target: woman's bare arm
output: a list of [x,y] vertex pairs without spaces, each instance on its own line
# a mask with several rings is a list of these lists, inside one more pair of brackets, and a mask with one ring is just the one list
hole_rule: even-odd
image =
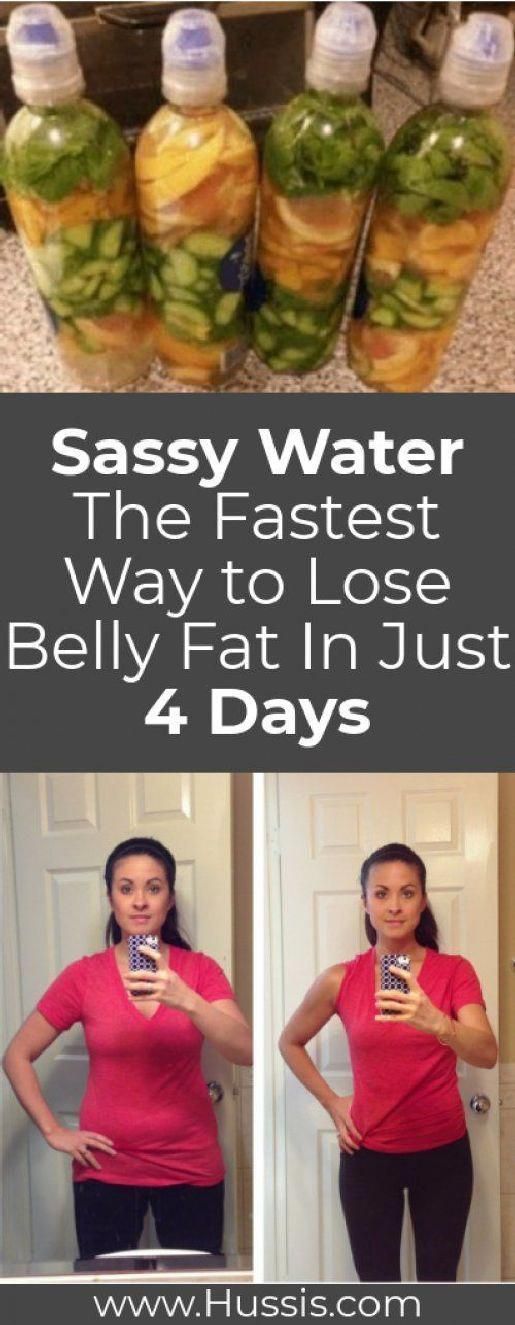
[[280,1051],[287,1064],[309,1092],[327,1109],[330,1098],[335,1095],[304,1048],[333,1016],[340,986],[344,973],[343,963],[328,969],[318,977],[308,991],[300,1006],[294,1013],[283,1030],[279,1042]]
[[55,1040],[59,1033],[43,1016],[39,1011],[34,1011],[27,1018],[8,1046],[2,1061],[4,1071],[20,1103],[26,1112],[45,1137],[58,1126],[58,1122],[45,1101],[37,1075],[32,1065]]
[[442,1024],[438,1034],[439,1041],[453,1049],[457,1057],[473,1066],[488,1068],[493,1068],[497,1061],[498,1052],[497,1043],[484,1008],[478,1004],[469,1004],[464,1006],[457,1012],[457,1020],[442,1013]]
[[63,1152],[94,1169],[100,1169],[100,1164],[91,1151],[98,1149],[110,1154],[116,1154],[112,1142],[101,1134],[62,1127],[46,1102],[33,1064],[60,1034],[37,1009],[30,1014],[10,1043],[3,1057],[2,1064],[14,1092],[25,1111],[38,1128],[47,1142],[52,1148]]
[[246,1019],[234,1000],[230,999],[208,1002],[198,995],[193,995],[189,1016],[193,1023],[205,1038],[230,1062],[237,1065],[252,1066],[252,1035]]
[[306,1089],[314,1096],[330,1115],[336,1127],[340,1148],[351,1154],[359,1147],[360,1135],[353,1122],[351,1115],[352,1096],[340,1097],[329,1086],[304,1047],[327,1023],[335,1013],[338,994],[345,971],[345,964],[338,964],[325,971],[312,985],[298,1009],[289,1020],[279,1040],[279,1047],[283,1057],[292,1071]]

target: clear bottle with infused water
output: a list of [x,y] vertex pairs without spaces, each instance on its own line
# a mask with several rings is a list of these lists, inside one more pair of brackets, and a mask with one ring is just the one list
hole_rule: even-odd
[[376,31],[373,17],[366,5],[357,3],[330,3],[316,25],[313,49],[306,69],[306,91],[295,97],[273,122],[266,137],[261,195],[258,263],[252,290],[253,345],[258,355],[276,372],[306,372],[317,368],[331,357],[337,342],[354,255],[384,149],[383,139],[373,114],[361,98],[369,82]]
[[16,6],[8,22],[7,39],[15,90],[23,105],[8,125],[2,157],[2,174],[11,211],[37,286],[51,320],[63,362],[80,383],[94,389],[114,389],[138,377],[147,367],[152,356],[151,326],[145,302],[144,277],[138,231],[132,161],[119,127],[105,112],[83,98],[84,81],[77,54],[73,27],[53,4],[34,3]]
[[504,96],[514,50],[513,29],[508,19],[497,14],[477,12],[455,29],[440,73],[437,103],[411,117],[398,131],[385,155],[349,335],[349,356],[352,367],[364,383],[381,391],[411,392],[425,389],[436,376],[441,358],[454,333],[464,299],[487,242],[495,226],[510,177],[512,157],[509,139],[492,109]]
[[214,15],[201,6],[172,13],[163,35],[163,91],[166,102],[143,131],[136,150],[136,177],[149,293],[153,307],[156,347],[175,379],[205,387],[218,386],[228,381],[241,365],[249,347],[244,292],[250,275],[258,172],[256,146],[243,120],[223,103],[227,88],[224,32]]

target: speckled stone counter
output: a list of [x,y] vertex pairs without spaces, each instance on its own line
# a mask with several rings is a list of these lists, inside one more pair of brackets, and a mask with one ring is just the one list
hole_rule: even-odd
[[[492,239],[466,301],[456,336],[444,359],[442,371],[430,389],[434,392],[515,392],[515,184],[514,180]],[[0,392],[76,392],[82,390],[61,368],[48,328],[46,317],[32,283],[20,244],[15,235],[0,233]],[[300,377],[274,375],[251,352],[237,378],[227,390],[234,392],[302,393],[307,392],[367,392],[346,364],[344,332],[333,360],[320,371]],[[425,97],[419,71],[411,72],[406,62],[391,59],[387,50],[382,56],[374,81],[374,106],[387,140]],[[188,392],[192,389],[174,382],[156,360],[147,375],[125,390],[133,392]],[[515,71],[502,112],[502,118],[513,133],[515,124]]]

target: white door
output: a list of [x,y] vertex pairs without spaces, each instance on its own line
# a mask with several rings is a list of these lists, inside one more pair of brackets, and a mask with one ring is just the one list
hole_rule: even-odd
[[[212,774],[53,774],[10,775],[23,1013],[28,1014],[52,979],[71,961],[102,948],[108,911],[102,874],[107,856],[118,841],[137,835],[160,837],[177,858],[177,892],[180,921],[192,945],[216,959],[231,979],[231,840],[229,775]],[[69,1163],[46,1146],[36,1128],[29,1127],[32,1259],[40,1261],[71,1258],[76,1255]],[[65,1125],[75,1125],[87,1073],[87,1059],[81,1030],[77,1028],[59,1038],[37,1066],[49,1104]],[[226,1249],[235,1250],[235,1121],[232,1067],[210,1049],[205,1052],[204,1071],[206,1079],[219,1081],[225,1094],[217,1109],[220,1136],[227,1164]],[[17,1164],[16,1154],[6,1156],[6,1164]]]
[[[497,1024],[497,779],[495,775],[381,774],[288,774],[278,776],[275,861],[279,852],[280,887],[270,885],[271,928],[277,947],[277,930],[284,956],[283,985],[276,963],[272,973],[272,1005],[278,1008],[274,1033],[279,1034],[281,1015],[286,1021],[317,974],[330,965],[367,948],[358,884],[361,862],[372,850],[389,841],[407,842],[427,862],[429,891],[442,937],[442,949],[468,956],[480,975],[491,1021]],[[276,1167],[284,1177],[276,1185],[276,1213],[279,1245],[284,1227],[282,1262],[267,1270],[292,1281],[354,1281],[356,1276],[340,1210],[337,1185],[339,1154],[333,1126],[327,1114],[286,1069],[276,1070]],[[459,1077],[474,1157],[475,1191],[460,1273],[465,1281],[497,1280],[500,1268],[499,1123],[497,1073],[459,1064]],[[353,1093],[347,1045],[339,1020],[334,1017],[311,1047],[318,1067],[339,1095]],[[415,1279],[411,1238],[406,1226],[403,1256],[405,1278]],[[470,1109],[473,1094],[485,1093],[491,1101],[490,1113],[480,1117]]]

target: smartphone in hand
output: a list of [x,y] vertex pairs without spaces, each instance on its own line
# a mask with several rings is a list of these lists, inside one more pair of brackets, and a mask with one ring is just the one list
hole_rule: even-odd
[[[155,935],[131,935],[128,937],[129,967],[129,971],[155,971],[156,967],[154,961],[139,950],[144,945],[155,950],[157,955],[159,948],[159,938]],[[135,992],[134,997],[142,996]]]
[[[387,954],[380,958],[380,988],[386,990],[397,990],[404,993],[407,991],[407,985],[400,977],[391,973],[390,968],[392,965],[410,971],[410,957],[404,954]],[[392,1010],[388,1011],[384,1010],[383,1015],[389,1015],[394,1016],[398,1014]]]

